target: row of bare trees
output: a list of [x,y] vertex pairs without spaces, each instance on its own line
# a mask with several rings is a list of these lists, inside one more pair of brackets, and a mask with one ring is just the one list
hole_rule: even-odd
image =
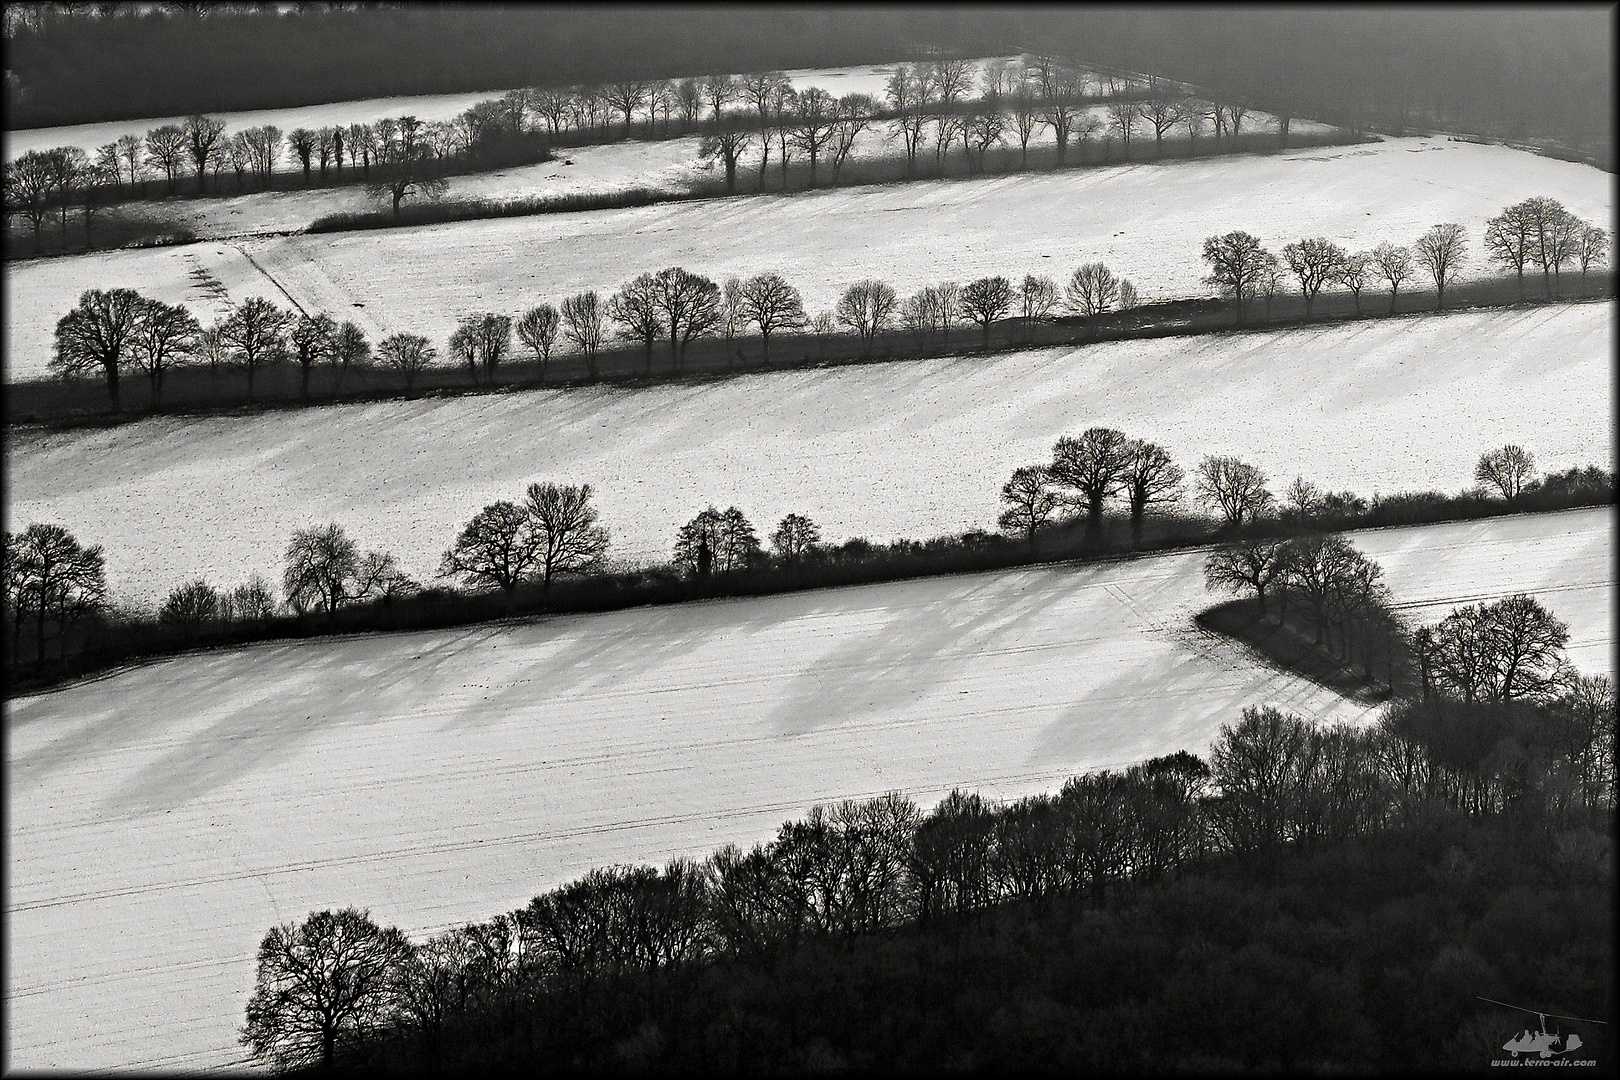
[[[1202,256],[1211,269],[1206,281],[1236,301],[1240,320],[1247,305],[1257,296],[1265,300],[1268,316],[1272,300],[1284,288],[1285,272],[1294,275],[1308,319],[1315,300],[1325,287],[1337,285],[1351,293],[1359,316],[1361,291],[1376,281],[1388,286],[1392,313],[1402,285],[1422,272],[1432,280],[1437,294],[1437,308],[1443,308],[1446,286],[1455,282],[1468,260],[1466,230],[1454,222],[1434,225],[1409,247],[1382,242],[1370,251],[1349,251],[1325,237],[1306,238],[1284,245],[1281,260],[1252,235],[1239,231],[1206,239]],[[1553,295],[1554,281],[1564,265],[1578,265],[1583,282],[1591,270],[1607,263],[1610,238],[1606,230],[1571,215],[1557,200],[1537,196],[1509,208],[1488,223],[1484,242],[1492,258],[1517,273],[1522,295],[1524,269],[1527,264],[1541,267],[1549,296]]]
[[1088,898],[1100,907],[1111,894],[1179,874],[1211,857],[1231,857],[1263,874],[1290,850],[1312,852],[1419,820],[1437,803],[1481,814],[1530,805],[1550,816],[1614,805],[1614,697],[1607,678],[1575,679],[1533,711],[1437,710],[1428,703],[1399,703],[1375,727],[1322,726],[1270,707],[1251,707],[1222,728],[1206,761],[1184,751],[1125,768],[1076,776],[1058,791],[999,804],[958,789],[926,813],[901,794],[818,807],[747,849],[727,844],[705,859],[597,869],[492,919],[459,926],[417,943],[350,907],[270,928],[263,939],[241,1041],[259,1059],[290,1067],[364,1062],[385,1036],[403,1053],[431,1057],[445,1039],[519,1013],[547,993],[571,994],[656,972],[767,957],[807,940],[842,942],[945,920],[968,925],[997,904],[1024,904],[1042,916],[1062,897]]

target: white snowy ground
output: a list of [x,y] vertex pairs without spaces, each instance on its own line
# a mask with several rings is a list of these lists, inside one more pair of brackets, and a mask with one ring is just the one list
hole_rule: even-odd
[[194,575],[228,586],[257,571],[276,581],[286,540],[299,528],[336,519],[366,549],[391,549],[418,580],[427,580],[462,525],[490,501],[518,498],[533,479],[592,483],[618,559],[666,560],[677,528],[708,504],[738,505],[765,535],[787,512],[809,513],[829,540],[919,538],[995,524],[1000,488],[1015,467],[1047,459],[1057,436],[1101,424],[1161,443],[1188,470],[1205,454],[1235,454],[1263,468],[1278,492],[1300,474],[1325,488],[1362,493],[1467,488],[1479,453],[1509,442],[1532,448],[1543,470],[1613,462],[1613,306],[1596,304],[1414,316],[1327,328],[1147,340],[1006,354],[755,374],[627,390],[602,387],[342,406],[196,419],[152,419],[108,429],[11,431],[5,446],[11,527],[36,521],[62,523],[84,542],[104,545],[113,593],[148,607]]
[[[225,122],[227,133],[268,124],[278,127],[284,134],[300,127],[313,129],[340,124],[371,123],[383,118],[413,115],[425,122],[450,120],[479,101],[501,97],[509,88],[473,92],[354,100],[277,109],[209,114]],[[66,145],[79,147],[92,155],[101,146],[126,134],[144,135],[148,130],[164,124],[182,124],[185,117],[167,117],[4,131],[2,156],[9,161],[31,150],[42,150]],[[818,86],[837,97],[850,93],[867,93],[880,98],[894,65],[795,70],[784,72],[800,91]]]
[[[759,841],[815,803],[902,790],[927,807],[956,785],[999,798],[1056,789],[1068,775],[1185,749],[1204,754],[1218,729],[1247,705],[1269,702],[1317,719],[1369,722],[1377,713],[1259,665],[1241,648],[1197,631],[1189,618],[1206,603],[1198,551],[1092,567],[1060,566],[414,634],[275,644],[182,657],[7,705],[8,953],[6,1052],[12,1068],[195,1067],[233,1061],[258,940],[271,924],[352,903],[416,936],[513,908],[596,865],[705,855],[723,843]],[[1586,673],[1612,673],[1614,513],[1594,510],[1355,534],[1355,544],[1383,565],[1396,596],[1421,620],[1440,618],[1452,604],[1530,590],[1572,627],[1571,657]]]
[[[1275,250],[1300,236],[1323,235],[1352,248],[1368,248],[1383,240],[1409,243],[1435,222],[1455,221],[1467,228],[1476,267],[1485,220],[1528,195],[1549,195],[1589,221],[1613,216],[1612,178],[1594,168],[1506,148],[1405,138],[1375,145],[960,180],[862,187],[352,233],[281,236],[23,261],[10,266],[4,280],[6,380],[45,375],[55,323],[87,288],[129,287],[170,302],[186,302],[205,321],[252,294],[356,319],[375,340],[397,331],[418,332],[440,342],[468,311],[518,312],[590,287],[610,293],[636,273],[678,264],[718,280],[776,270],[801,289],[808,311],[828,310],[851,282],[873,276],[888,279],[902,295],[937,280],[1040,273],[1062,280],[1080,263],[1100,258],[1135,283],[1145,299],[1206,294],[1201,243],[1210,235],[1243,228]],[[212,278],[224,292],[201,290]]]

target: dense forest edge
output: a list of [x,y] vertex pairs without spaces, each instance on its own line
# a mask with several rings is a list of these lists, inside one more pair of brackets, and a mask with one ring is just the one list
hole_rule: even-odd
[[[1521,695],[1499,681],[1490,697],[1465,699],[1441,679],[1389,707],[1375,725],[1322,724],[1262,706],[1223,726],[1205,759],[1185,751],[1070,779],[1059,792],[998,803],[959,789],[925,813],[903,794],[816,808],[748,849],[729,844],[706,858],[596,869],[513,910],[414,942],[355,907],[315,912],[266,932],[240,1038],[255,1057],[294,1074],[397,1072],[451,1076],[518,1065],[540,1072],[998,1071],[1468,1071],[1532,1054],[1613,1069],[1614,696],[1609,680],[1568,675],[1561,688]],[[1556,665],[1556,648],[1535,663],[1543,676]]]
[[6,99],[12,127],[32,127],[213,111],[234,111],[367,98],[472,91],[603,78],[682,78],[714,72],[847,66],[935,57],[1047,52],[1098,68],[1141,72],[1200,86],[1280,116],[1305,116],[1362,131],[1425,127],[1555,143],[1596,155],[1606,168],[1611,157],[1613,8],[1598,6],[1546,9],[1301,9],[1059,8],[1015,5],[908,8],[726,6],[722,8],[423,6],[404,4],[242,4],[20,4],[6,5]]

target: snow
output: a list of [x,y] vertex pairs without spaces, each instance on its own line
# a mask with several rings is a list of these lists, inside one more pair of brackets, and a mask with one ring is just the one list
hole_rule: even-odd
[[[1611,178],[1597,169],[1501,147],[1406,138],[1381,144],[957,180],[843,188],[781,196],[714,199],[627,209],[474,221],[396,230],[270,237],[13,262],[4,281],[7,380],[39,377],[45,372],[54,324],[86,288],[132,287],[170,302],[196,302],[194,267],[216,273],[228,302],[285,291],[307,308],[357,317],[371,335],[413,331],[441,341],[468,310],[517,311],[588,288],[610,293],[635,273],[677,264],[719,280],[775,270],[800,288],[809,311],[828,310],[846,286],[865,277],[885,277],[903,294],[944,278],[965,281],[981,275],[1040,273],[1062,280],[1080,263],[1100,259],[1134,282],[1145,299],[1206,294],[1203,239],[1238,228],[1253,232],[1274,250],[1303,235],[1323,235],[1357,249],[1385,240],[1410,242],[1436,221],[1459,221],[1469,233],[1476,268],[1485,219],[1532,194],[1552,196],[1589,221],[1613,216]],[[245,254],[258,264],[249,277],[236,274]]]
[[[1067,775],[1184,749],[1201,753],[1243,706],[1269,702],[1314,718],[1368,722],[1376,714],[1306,682],[1259,667],[1243,649],[1197,631],[1189,616],[1206,603],[1199,551],[1086,567],[1069,565],[402,635],[281,643],[176,658],[7,704],[8,954],[6,1048],[11,1068],[195,1067],[230,1063],[263,931],[317,909],[354,904],[416,936],[513,908],[596,865],[705,855],[723,843],[759,841],[815,803],[902,790],[927,807],[958,784],[997,799],[1056,789]],[[1598,510],[1356,534],[1355,544],[1383,565],[1398,599],[1438,618],[1453,601],[1531,590],[1572,627],[1572,655],[1587,672],[1611,671],[1614,512]]]
[[628,389],[593,387],[341,406],[206,418],[159,418],[96,430],[12,430],[5,453],[12,522],[60,522],[84,542],[104,545],[113,592],[148,607],[195,575],[231,585],[258,571],[275,580],[287,540],[295,529],[336,519],[364,548],[393,550],[410,574],[427,581],[460,527],[490,501],[519,498],[530,481],[590,482],[620,559],[666,560],[677,528],[708,504],[739,506],[765,534],[788,512],[808,513],[829,539],[919,537],[995,525],[1000,487],[1016,466],[1046,459],[1057,436],[1101,424],[1161,443],[1188,470],[1205,454],[1234,454],[1263,468],[1279,492],[1299,473],[1325,488],[1362,493],[1467,488],[1479,453],[1510,442],[1529,447],[1544,470],[1613,461],[1613,307],[1584,305],[1416,316],[1312,329],[1145,340],[1004,354],[753,374]]

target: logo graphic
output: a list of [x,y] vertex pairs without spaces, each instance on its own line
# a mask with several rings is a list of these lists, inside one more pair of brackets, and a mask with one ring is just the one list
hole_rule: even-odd
[[1567,1058],[1563,1057],[1585,1045],[1576,1032],[1561,1032],[1555,1024],[1549,1031],[1548,1018],[1603,1025],[1607,1022],[1547,1013],[1480,997],[1484,1001],[1518,1011],[1535,1015],[1539,1021],[1536,1027],[1523,1029],[1500,1047],[1510,1056],[1495,1059],[1490,1063],[1495,1066],[1527,1065],[1544,1062],[1549,1065],[1591,1066],[1598,1064],[1593,1060]]

